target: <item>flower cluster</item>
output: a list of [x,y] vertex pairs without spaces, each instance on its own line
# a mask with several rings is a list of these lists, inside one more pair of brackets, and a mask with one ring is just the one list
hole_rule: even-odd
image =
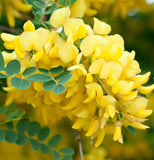
[[103,14],[109,13],[114,16],[118,16],[119,14],[122,18],[126,18],[127,16],[127,12],[134,9],[138,9],[146,11],[148,11],[152,9],[152,5],[147,4],[146,0],[128,0],[130,1],[124,0],[98,0],[94,1],[90,0],[85,0],[87,8],[86,10],[86,14],[90,16],[94,15],[98,13],[102,14],[103,11]]
[[14,27],[15,25],[15,18],[22,18],[24,17],[24,13],[29,12],[31,10],[31,6],[30,6],[26,4],[25,4],[24,0],[0,0],[0,18],[1,16],[1,15],[4,11],[7,17],[8,21],[8,22],[11,27]]
[[[91,16],[98,14],[98,13],[105,14],[111,11],[111,13],[110,14],[115,16],[119,15],[124,18],[127,16],[127,11],[138,8],[145,11],[151,10],[152,6],[152,5],[147,4],[145,0],[139,0],[141,1],[135,0],[129,0],[131,1],[123,0],[116,0],[112,1],[106,0],[98,0],[94,1],[90,0],[78,0],[70,7],[71,11],[71,17],[83,17],[84,15]],[[7,17],[9,25],[12,27],[16,26],[15,25],[15,18],[22,18],[26,19],[26,17],[25,13],[31,11],[32,6],[29,5],[24,2],[24,0],[0,0],[0,17],[2,13],[5,13]],[[57,3],[57,5],[61,7],[63,5],[59,5],[59,4],[58,0],[50,0]],[[102,11],[103,9],[103,13]]]
[[8,49],[12,49],[15,51],[10,54],[2,52],[6,63],[7,63],[12,59],[18,59],[21,63],[22,69],[18,76],[21,77],[24,70],[30,66],[35,66],[39,68],[50,69],[61,65],[72,73],[72,78],[65,84],[66,90],[64,93],[57,95],[51,91],[44,91],[41,83],[36,82],[32,83],[31,87],[23,91],[17,89],[12,86],[8,77],[8,85],[5,89],[8,93],[6,103],[6,105],[10,104],[14,100],[19,103],[27,103],[32,104],[41,115],[40,118],[44,119],[45,122],[53,123],[66,116],[73,122],[72,129],[84,130],[86,136],[95,139],[94,146],[98,147],[103,141],[105,134],[113,134],[113,140],[123,143],[122,133],[121,128],[130,126],[135,128],[144,129],[148,128],[148,126],[142,124],[152,112],[152,110],[147,110],[148,101],[144,95],[148,94],[154,89],[154,85],[148,86],[142,86],[149,80],[150,72],[140,75],[141,70],[138,63],[135,59],[135,51],[130,52],[125,51],[123,38],[119,34],[109,35],[111,28],[108,24],[102,22],[95,17],[93,29],[90,25],[85,24],[83,20],[79,18],[70,18],[71,12],[68,6],[54,11],[50,18],[50,22],[54,29],[50,30],[40,28],[36,30],[33,24],[29,21],[24,24],[24,32],[18,36],[2,33],[1,36],[4,42],[4,46]]

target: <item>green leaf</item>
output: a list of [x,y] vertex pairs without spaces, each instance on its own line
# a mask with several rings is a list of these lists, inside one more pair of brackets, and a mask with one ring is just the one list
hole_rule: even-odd
[[42,18],[43,14],[42,10],[37,10],[39,11],[34,12],[35,17],[35,21],[37,22],[41,22],[40,21]]
[[45,74],[48,74],[49,72],[50,71],[43,68],[38,68],[39,71]]
[[59,160],[61,156],[60,155],[57,151],[52,149],[51,151],[52,155],[53,156],[55,160]]
[[65,0],[58,0],[58,4],[60,5],[64,5],[65,4]]
[[53,79],[49,76],[41,74],[35,74],[26,78],[28,79],[28,80],[36,82],[47,82]]
[[35,72],[36,70],[36,68],[34,67],[30,67],[26,69],[23,73],[24,76],[27,76]]
[[40,129],[40,124],[37,122],[33,121],[31,122],[30,123],[28,130],[28,135],[31,137],[36,135],[36,133],[37,135]]
[[0,108],[0,114],[6,114],[8,112],[8,108],[3,106],[1,107]]
[[38,7],[36,8],[41,9],[45,7],[45,4],[43,2],[39,1],[34,1],[33,4],[33,6]]
[[37,140],[33,139],[29,139],[29,142],[31,147],[34,151],[38,151],[39,150],[41,146],[39,142]]
[[75,152],[74,151],[72,148],[63,148],[59,150],[61,153],[68,155],[74,155]]
[[11,120],[11,119],[15,118],[17,114],[19,111],[19,109],[15,109],[15,110],[11,112],[11,111],[6,114],[7,119]]
[[7,78],[8,76],[4,74],[0,73],[0,78]]
[[64,155],[62,159],[63,160],[72,160],[72,157],[68,155]]
[[11,110],[15,107],[15,103],[12,103],[9,108]]
[[27,138],[24,134],[19,134],[18,136],[18,140],[16,142],[17,145],[22,145],[26,144],[28,139]]
[[6,135],[4,130],[0,128],[0,142],[3,142],[5,139]]
[[43,13],[46,15],[50,14],[56,9],[57,5],[54,3],[55,4],[52,4],[48,10]]
[[4,59],[1,52],[0,53],[0,71],[3,71],[4,69]]
[[19,61],[17,60],[12,60],[7,64],[6,69],[6,73],[11,76],[15,74],[18,74],[20,72],[20,68],[21,66]]
[[6,135],[5,140],[9,143],[14,143],[18,140],[18,136],[16,132],[12,131],[5,131]]
[[21,79],[17,77],[13,77],[11,80],[11,84],[16,88],[22,90],[24,90],[29,88],[31,84],[28,80],[24,79]]
[[56,74],[60,73],[65,69],[61,66],[58,66],[58,67],[50,69],[50,71],[52,74]]
[[127,126],[127,130],[135,135],[137,134],[137,132],[135,128],[131,126]]
[[71,4],[71,0],[65,0],[65,4],[66,6],[70,6]]
[[8,129],[8,130],[12,130],[14,127],[13,122],[8,122],[7,121],[6,126]]
[[16,117],[19,118],[21,118],[25,113],[26,112],[22,111],[18,113]]
[[66,88],[64,85],[58,84],[57,86],[53,88],[53,92],[56,94],[61,94],[65,92]]
[[49,136],[50,132],[50,128],[48,127],[43,127],[45,128],[41,128],[41,130],[39,132],[38,137],[39,141],[43,141]]
[[59,75],[55,77],[56,80],[60,80],[59,81],[58,83],[60,84],[64,84],[72,78],[72,76],[71,72],[66,70],[67,71],[65,71]]
[[43,89],[46,91],[50,91],[51,90],[56,86],[56,82],[52,80],[51,81],[45,82],[43,85]]
[[29,119],[20,119],[16,127],[18,132],[20,133],[24,133],[28,128],[30,124],[30,123]]
[[34,0],[25,0],[26,3],[30,5],[32,5],[33,1]]
[[50,150],[48,146],[44,144],[40,143],[41,147],[40,150],[41,148],[42,153],[46,154],[50,152]]
[[59,144],[62,138],[60,135],[56,135],[54,136],[49,140],[48,144],[50,147],[54,147]]
[[71,5],[72,5],[78,0],[71,0]]

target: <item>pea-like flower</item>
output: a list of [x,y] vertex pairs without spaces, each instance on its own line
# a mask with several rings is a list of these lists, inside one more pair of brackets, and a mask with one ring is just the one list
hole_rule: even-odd
[[[69,8],[64,8],[54,11],[50,19],[51,24],[55,24],[55,29],[51,31],[41,28],[36,30],[31,22],[26,22],[24,26],[24,32],[18,36],[14,36],[3,33],[1,36],[4,41],[4,45],[9,49],[14,49],[17,58],[21,60],[26,57],[27,57],[33,61],[34,65],[41,68],[48,69],[61,65],[72,73],[72,78],[65,84],[66,90],[64,93],[57,95],[52,91],[45,91],[42,86],[42,83],[34,82],[28,89],[23,92],[17,89],[9,89],[13,87],[10,83],[8,78],[8,85],[5,89],[9,92],[7,97],[6,104],[9,104],[13,101],[29,103],[36,107],[36,112],[42,115],[42,117],[46,123],[54,123],[55,121],[67,116],[72,122],[72,128],[83,130],[86,136],[93,138],[95,147],[98,147],[103,141],[105,134],[113,134],[113,140],[123,143],[122,131],[122,127],[133,127],[141,129],[145,129],[149,127],[141,123],[153,112],[147,109],[148,101],[145,96],[154,89],[154,85],[144,86],[144,84],[149,80],[150,72],[143,75],[140,75],[141,70],[139,64],[135,59],[135,51],[129,52],[124,50],[124,39],[119,35],[109,35],[111,28],[108,24],[102,22],[95,18],[93,28],[86,24],[81,19],[75,18],[70,18],[70,12]],[[58,27],[62,27],[65,37],[61,37],[57,30]],[[54,17],[56,14],[61,15],[58,19]]]

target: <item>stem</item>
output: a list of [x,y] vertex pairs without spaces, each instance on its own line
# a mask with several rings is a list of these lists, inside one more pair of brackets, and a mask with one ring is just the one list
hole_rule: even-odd
[[[104,90],[105,90],[107,94],[113,96],[116,100],[119,106],[122,107],[126,107],[124,106],[119,102],[117,97],[116,96],[111,94],[107,89],[101,80],[98,75],[95,75],[95,76]],[[120,108],[119,107],[119,109],[120,109]]]
[[81,160],[84,160],[84,156],[82,146],[81,138],[79,132],[77,138],[79,145],[79,150],[81,158]]
[[104,90],[105,90],[108,95],[112,95],[110,93],[105,86],[101,80],[98,75],[95,75],[95,76],[101,85]]
[[18,29],[11,28],[4,26],[0,25],[0,30],[1,30],[14,33],[14,32],[18,33],[23,32],[22,30]]
[[0,125],[2,125],[10,122],[19,120],[21,118],[16,118],[14,119],[13,119],[5,121],[0,121]]

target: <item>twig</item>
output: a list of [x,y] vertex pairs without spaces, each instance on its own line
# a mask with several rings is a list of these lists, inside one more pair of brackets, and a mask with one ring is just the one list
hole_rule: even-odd
[[22,30],[18,29],[11,28],[4,26],[0,25],[0,30],[7,31],[12,33],[16,32],[17,33],[24,32]]
[[81,160],[84,160],[84,158],[82,146],[81,138],[79,133],[78,132],[77,139],[77,140],[79,144],[79,150],[81,158]]
[[10,122],[19,120],[21,118],[16,118],[14,119],[13,119],[5,121],[0,121],[0,125],[2,125]]

